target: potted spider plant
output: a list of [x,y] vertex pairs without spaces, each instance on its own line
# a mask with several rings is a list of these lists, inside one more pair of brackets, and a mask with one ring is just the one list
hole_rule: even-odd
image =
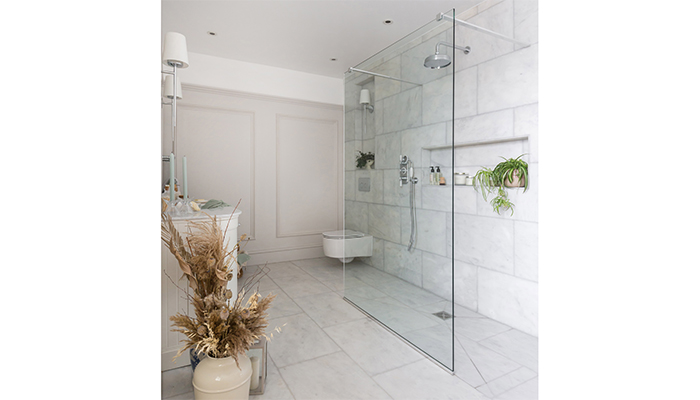
[[507,210],[511,209],[511,215],[513,215],[515,205],[509,200],[507,191],[504,188],[515,188],[522,187],[525,192],[529,186],[528,163],[521,159],[525,154],[514,158],[507,159],[502,157],[504,161],[496,165],[493,170],[483,167],[474,175],[474,189],[481,192],[485,201],[488,201],[488,195],[493,194],[494,196],[491,201],[494,211],[500,214],[501,209]]

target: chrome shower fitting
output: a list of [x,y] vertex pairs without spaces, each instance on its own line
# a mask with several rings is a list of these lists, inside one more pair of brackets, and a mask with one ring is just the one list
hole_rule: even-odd
[[416,224],[417,226],[415,199],[415,186],[419,180],[414,175],[414,170],[412,161],[405,155],[400,155],[399,162],[400,181],[399,183],[401,187],[405,184],[410,183],[410,194],[409,198],[410,202],[411,230],[408,251],[412,251],[416,240],[417,231]]
[[441,41],[436,44],[435,49],[435,54],[427,57],[424,62],[424,67],[432,69],[438,69],[449,66],[452,61],[449,55],[443,54],[439,54],[439,46],[442,45],[452,47],[463,52],[468,55],[471,50],[469,46],[464,47],[458,46],[448,42]]

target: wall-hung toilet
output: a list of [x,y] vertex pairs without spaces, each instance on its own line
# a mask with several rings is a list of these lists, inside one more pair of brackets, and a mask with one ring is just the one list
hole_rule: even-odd
[[367,257],[372,256],[373,248],[373,237],[360,232],[349,230],[336,231],[323,233],[323,245],[324,253],[327,257],[336,258],[345,263],[349,263],[356,257]]

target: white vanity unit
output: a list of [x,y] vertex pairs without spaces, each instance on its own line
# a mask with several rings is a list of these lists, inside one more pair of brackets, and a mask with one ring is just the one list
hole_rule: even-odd
[[[181,340],[185,338],[183,334],[178,332],[172,332],[171,322],[168,318],[178,312],[194,315],[186,295],[181,289],[191,291],[177,261],[161,241],[161,319],[162,333],[161,338],[162,352],[161,365],[163,371],[181,367],[189,364],[189,353],[183,354],[173,362],[173,358],[182,346]],[[171,216],[176,228],[185,239],[188,231],[187,226],[189,221],[206,221],[211,216],[215,216],[228,242],[228,251],[232,250],[238,240],[238,233],[239,217],[242,212],[238,210],[234,211],[234,207],[221,208],[206,210],[184,216]],[[237,294],[237,280],[235,270],[233,278],[228,284],[228,288]],[[176,282],[179,289],[172,281]]]

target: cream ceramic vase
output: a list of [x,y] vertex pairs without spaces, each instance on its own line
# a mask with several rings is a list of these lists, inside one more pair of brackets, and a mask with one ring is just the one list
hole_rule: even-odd
[[251,363],[249,357],[245,354],[240,354],[238,357],[240,368],[236,365],[236,361],[232,357],[218,358],[212,358],[206,357],[200,361],[195,369],[192,382],[194,389],[194,394],[195,400],[234,400],[246,400],[249,398],[250,382],[252,371]]
[[507,175],[504,180],[504,185],[507,187],[512,187],[510,188],[519,187],[524,187],[525,185],[525,181],[523,176],[520,176],[519,172],[516,170],[513,174],[513,180],[511,181]]

